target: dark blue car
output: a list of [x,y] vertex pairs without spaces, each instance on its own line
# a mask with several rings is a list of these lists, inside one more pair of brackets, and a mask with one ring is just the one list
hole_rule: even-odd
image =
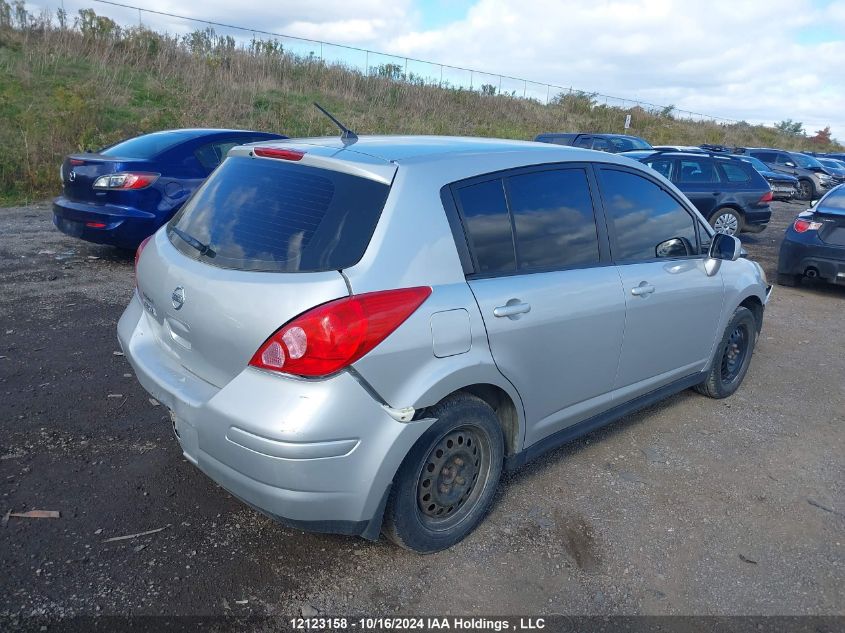
[[771,217],[769,202],[773,199],[772,189],[764,177],[747,162],[723,153],[666,151],[634,151],[623,154],[653,168],[677,186],[709,222],[717,232],[737,236],[741,232],[759,233],[765,229]]
[[786,231],[780,248],[777,272],[777,280],[780,285],[795,286],[805,277],[821,279],[834,284],[845,284],[845,183],[830,190],[814,206],[798,215]]
[[125,140],[94,153],[81,153],[68,156],[61,167],[62,193],[53,203],[53,220],[56,227],[68,235],[92,242],[133,249],[172,217],[193,192],[222,161],[231,147],[252,142],[288,138],[282,135],[252,131],[211,129],[182,129],[151,133]]

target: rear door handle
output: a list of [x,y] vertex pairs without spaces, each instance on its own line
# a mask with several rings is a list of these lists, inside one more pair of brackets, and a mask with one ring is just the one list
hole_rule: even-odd
[[637,286],[631,289],[631,294],[634,296],[646,296],[655,292],[655,287],[644,281]]
[[495,317],[512,317],[521,314],[530,312],[531,307],[529,303],[515,302],[513,303],[509,302],[504,306],[499,306],[494,308],[493,313]]

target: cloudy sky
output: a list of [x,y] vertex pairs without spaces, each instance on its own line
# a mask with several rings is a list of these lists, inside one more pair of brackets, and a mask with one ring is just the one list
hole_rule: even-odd
[[[308,0],[297,2],[290,0],[144,0],[145,8],[289,35],[324,40],[406,56],[658,104],[668,104],[699,113],[768,124],[788,118],[802,122],[809,133],[829,125],[835,137],[845,142],[845,0]],[[122,23],[138,23],[138,13],[89,0],[63,0],[68,13],[87,6]],[[146,26],[181,32],[197,27],[181,20],[146,13],[140,16]],[[447,68],[445,79],[466,84],[468,78]],[[366,64],[361,53],[342,53],[348,63]],[[503,88],[521,93],[524,84],[505,80]],[[474,75],[473,83],[498,83],[495,78]],[[57,7],[62,0],[45,0],[31,5]],[[527,90],[542,100],[545,89],[535,85]],[[433,74],[433,70],[411,63],[410,71]],[[391,60],[369,58],[370,65]]]

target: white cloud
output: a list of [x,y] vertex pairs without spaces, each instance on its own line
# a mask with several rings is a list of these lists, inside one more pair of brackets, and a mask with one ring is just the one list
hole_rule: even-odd
[[845,55],[845,27],[839,41],[799,44],[798,31],[824,30],[845,24],[845,2],[840,1],[821,8],[808,0],[771,0],[767,2],[647,0],[581,2],[576,0],[534,1],[479,0],[463,20],[434,31],[398,34],[387,43],[389,49],[400,53],[614,95],[667,104],[697,112],[769,124],[787,118],[803,121],[810,132],[830,124],[836,136],[845,141],[845,73],[841,70]]
[[[586,90],[677,107],[707,114],[770,124],[786,118],[801,120],[810,133],[829,124],[837,138],[845,141],[845,0],[827,3],[810,0],[768,0],[762,3],[737,0],[591,0],[477,0],[463,19],[434,30],[421,30],[421,10],[410,0],[326,0],[307,2],[240,0],[235,11],[228,0],[178,4],[162,0],[148,0],[146,8],[303,37],[319,39]],[[85,6],[124,21],[137,22],[137,13],[83,0],[64,0],[69,12]],[[173,19],[145,14],[143,20],[150,26],[183,32],[192,26]],[[57,0],[42,3],[57,5]]]

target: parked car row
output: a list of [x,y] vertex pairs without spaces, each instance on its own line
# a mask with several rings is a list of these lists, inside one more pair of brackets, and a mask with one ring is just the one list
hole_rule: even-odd
[[764,230],[771,217],[769,203],[773,198],[773,191],[766,179],[750,164],[732,156],[707,152],[674,151],[670,149],[639,152],[626,152],[625,155],[646,164],[676,185],[720,234],[737,235],[743,231],[758,233]]
[[[129,139],[94,152],[69,155],[61,166],[62,195],[53,202],[54,223],[63,233],[90,241],[131,249],[169,220],[224,158],[229,149],[238,145],[286,137],[278,134],[240,130],[185,129],[158,132]],[[732,235],[763,230],[771,217],[767,202],[773,199],[789,200],[797,196],[814,200],[834,186],[845,181],[845,164],[834,158],[766,148],[736,148],[731,155],[727,147],[715,145],[653,147],[643,138],[622,134],[548,133],[536,136],[536,141],[623,154],[655,168],[683,191],[717,231]],[[729,160],[732,155],[754,167],[749,171],[742,164]]]
[[802,153],[769,148],[737,148],[736,152],[758,159],[773,171],[790,175],[798,179],[798,185],[801,198],[805,200],[814,200],[820,197],[832,187],[838,184],[835,179],[816,158]]

